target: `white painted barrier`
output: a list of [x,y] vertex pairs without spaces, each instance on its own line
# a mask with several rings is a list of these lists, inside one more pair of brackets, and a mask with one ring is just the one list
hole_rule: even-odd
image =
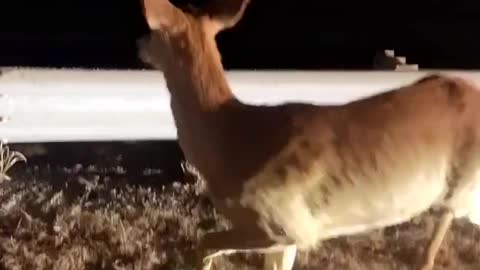
[[[169,106],[169,96],[161,73],[157,71],[127,70],[103,70],[3,68],[0,75],[0,116],[8,120],[0,123],[0,137],[14,143],[19,142],[91,141],[176,139],[176,132]],[[288,101],[309,102],[320,104],[339,104],[388,90],[411,82],[425,75],[430,71],[401,72],[395,71],[325,71],[233,71],[227,73],[228,79],[236,95],[243,101],[255,104],[276,104]],[[480,82],[480,71],[441,71],[463,76]]]

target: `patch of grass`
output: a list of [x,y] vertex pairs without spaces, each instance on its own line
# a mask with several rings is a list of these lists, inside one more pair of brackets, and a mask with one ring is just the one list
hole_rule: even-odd
[[11,179],[7,174],[7,173],[16,163],[21,161],[26,162],[27,160],[25,156],[21,153],[17,151],[11,151],[7,143],[2,140],[1,142],[0,140],[0,183],[1,183],[6,180],[6,181],[10,181]]

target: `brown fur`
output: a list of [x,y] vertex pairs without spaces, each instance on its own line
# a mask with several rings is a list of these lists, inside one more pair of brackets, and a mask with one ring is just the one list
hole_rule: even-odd
[[[163,71],[171,97],[171,105],[178,133],[178,139],[187,159],[207,181],[212,200],[219,211],[233,223],[234,230],[207,235],[203,241],[203,248],[269,250],[277,245],[300,244],[310,227],[307,222],[310,217],[346,201],[334,201],[348,192],[358,190],[355,196],[367,196],[362,202],[374,202],[381,191],[393,190],[416,180],[412,178],[403,179],[398,175],[419,172],[428,167],[443,174],[442,160],[446,160],[448,177],[419,182],[411,191],[431,187],[438,187],[438,192],[447,189],[445,194],[432,195],[427,199],[416,196],[418,208],[406,208],[395,214],[403,221],[436,204],[465,216],[470,206],[455,197],[456,190],[470,185],[473,193],[479,180],[474,175],[480,156],[479,130],[480,122],[477,109],[480,104],[480,93],[475,87],[460,79],[437,74],[426,77],[403,87],[340,106],[316,106],[308,104],[285,104],[277,106],[255,106],[242,103],[236,99],[227,82],[215,40],[216,33],[237,23],[244,11],[248,1],[230,1],[234,7],[223,6],[214,1],[203,12],[187,13],[176,8],[165,0],[144,0],[145,14],[152,31],[151,36],[140,43],[140,52],[143,60]],[[309,208],[305,215],[295,219],[285,219],[282,208],[290,206],[289,201],[295,193],[307,202],[301,207]],[[365,230],[397,222],[381,220],[371,212],[372,223],[361,223]],[[329,236],[325,222],[325,235],[316,231],[306,248]],[[337,225],[345,226],[345,235],[355,223],[353,219]],[[360,215],[368,220],[370,209]],[[293,229],[292,221],[304,226]],[[377,203],[388,203],[385,198]]]

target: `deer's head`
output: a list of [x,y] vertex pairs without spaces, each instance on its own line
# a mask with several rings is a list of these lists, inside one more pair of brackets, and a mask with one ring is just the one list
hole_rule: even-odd
[[193,57],[200,52],[210,49],[215,45],[215,36],[221,31],[235,26],[242,16],[250,0],[211,0],[199,7],[195,8],[189,6],[184,8],[180,8],[174,5],[167,0],[141,0],[146,21],[151,31],[149,36],[141,39],[138,44],[139,46],[140,56],[144,62],[148,63],[158,69],[163,70],[165,66],[180,58],[186,59]]

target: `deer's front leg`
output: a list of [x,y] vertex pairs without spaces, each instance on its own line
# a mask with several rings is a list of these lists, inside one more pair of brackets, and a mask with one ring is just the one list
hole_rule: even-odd
[[296,245],[290,245],[283,248],[283,250],[275,252],[265,253],[264,270],[291,270],[293,267],[296,255],[297,250]]
[[[281,251],[286,248],[280,245],[261,232],[256,233],[248,232],[233,229],[226,231],[207,233],[200,242],[197,262],[199,269],[210,270],[212,264],[212,260],[216,257],[223,255],[231,254],[236,252],[255,251],[268,254],[276,251],[277,252]],[[291,270],[296,251],[296,249],[290,247],[285,255],[282,255],[282,261],[285,261],[283,268],[276,268],[279,270]],[[272,261],[278,261],[279,256],[277,253],[276,259],[268,258]],[[207,255],[208,250],[214,250],[214,252]],[[277,262],[273,265],[279,265]],[[269,268],[273,270],[274,268]]]
[[434,266],[436,256],[439,250],[445,236],[447,232],[451,225],[454,215],[452,211],[448,209],[445,209],[439,221],[436,226],[434,233],[431,237],[430,242],[426,250],[424,257],[425,261],[421,269],[424,270],[432,270]]

